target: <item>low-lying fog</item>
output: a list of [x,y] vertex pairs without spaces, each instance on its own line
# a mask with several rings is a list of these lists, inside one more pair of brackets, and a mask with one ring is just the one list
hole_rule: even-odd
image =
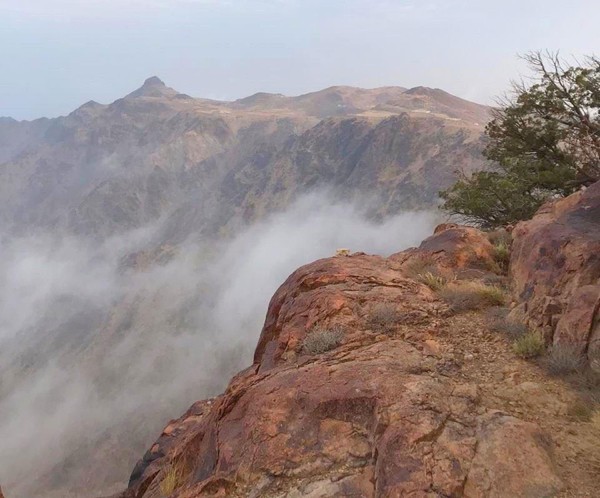
[[[368,220],[361,209],[345,204],[328,205],[327,196],[312,194],[296,202],[291,208],[249,228],[226,243],[191,240],[173,250],[164,248],[160,256],[138,256],[134,271],[126,255],[149,246],[159,227],[151,227],[99,244],[75,238],[47,235],[16,239],[1,238],[0,293],[0,482],[8,497],[72,496],[89,497],[115,492],[123,488],[134,465],[168,420],[179,416],[194,401],[220,393],[234,372],[250,364],[271,295],[290,273],[300,265],[335,253],[337,247],[385,255],[418,243],[432,232],[437,215],[425,212],[401,214],[378,224]],[[54,495],[46,490],[59,489]]]

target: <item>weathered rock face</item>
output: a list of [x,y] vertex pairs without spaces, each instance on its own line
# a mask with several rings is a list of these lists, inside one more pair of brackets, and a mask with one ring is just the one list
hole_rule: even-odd
[[586,355],[593,369],[600,370],[600,182],[571,196],[544,206],[532,220],[518,224],[513,233],[514,240],[510,267],[519,306],[514,313],[524,314],[530,325],[543,331],[548,343],[572,345]]
[[[449,310],[428,287],[407,277],[410,262],[424,257],[442,266],[454,261],[459,269],[479,271],[491,257],[492,248],[483,234],[472,229],[449,227],[424,242],[421,248],[397,254],[387,259],[362,254],[319,260],[294,272],[273,297],[256,352],[254,365],[234,378],[223,396],[195,404],[182,418],[171,422],[135,469],[123,498],[157,498],[164,495],[182,498],[209,496],[295,497],[508,496],[540,497],[554,495],[563,485],[555,473],[545,438],[537,425],[483,406],[478,385],[461,380],[456,365],[439,355],[439,346],[434,339]],[[306,354],[303,341],[317,326],[345,331],[340,346],[321,355]],[[374,307],[383,303],[394,309],[397,323],[393,334],[378,333],[371,325]],[[165,485],[174,474],[178,476],[173,487]]]

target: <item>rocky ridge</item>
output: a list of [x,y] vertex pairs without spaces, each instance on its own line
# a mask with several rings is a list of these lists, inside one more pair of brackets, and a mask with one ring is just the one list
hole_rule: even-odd
[[[441,275],[451,270],[458,282],[499,282],[494,272],[494,248],[485,234],[469,227],[442,226],[418,247],[384,258],[359,253],[320,260],[296,270],[272,297],[252,366],[236,376],[222,396],[196,403],[180,418],[170,422],[136,467],[122,498],[195,497],[207,496],[298,497],[354,496],[358,497],[433,496],[501,497],[594,496],[600,464],[600,430],[568,415],[571,408],[579,394],[559,379],[550,378],[535,365],[516,357],[505,337],[493,332],[485,314],[478,310],[457,313],[415,273],[415,268],[426,268]],[[321,353],[307,350],[307,336],[325,331],[341,333],[332,350]],[[524,253],[518,249],[523,226],[517,228],[512,272],[516,272]],[[393,316],[393,323],[380,319],[382,303]]]
[[428,207],[434,202],[439,189],[450,185],[457,169],[470,170],[483,167],[480,138],[490,109],[437,90],[420,88],[409,91],[398,86],[373,89],[334,87],[295,97],[262,93],[230,103],[191,97],[166,86],[158,77],[151,77],[137,90],[107,105],[90,101],[65,117],[18,122],[9,118],[0,120],[0,226],[8,233],[47,229],[102,239],[166,219],[160,242],[178,242],[193,232],[212,236],[224,230],[231,231],[285,207],[308,189],[331,188],[332,194],[347,199],[376,197],[381,207],[374,215],[389,215],[406,208]]

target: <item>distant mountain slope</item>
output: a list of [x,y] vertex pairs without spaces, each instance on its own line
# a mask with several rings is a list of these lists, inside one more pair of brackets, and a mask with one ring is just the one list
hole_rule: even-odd
[[[457,171],[484,167],[481,136],[489,108],[461,100],[438,89],[388,87],[371,90],[339,86],[295,97],[261,93],[231,103],[192,98],[151,77],[134,92],[107,105],[89,101],[65,117],[18,122],[9,118],[0,119],[0,342],[0,412],[9,414],[0,420],[0,436],[6,447],[0,458],[0,482],[10,497],[95,497],[121,489],[130,467],[168,419],[195,399],[221,391],[229,375],[246,364],[258,331],[271,290],[259,284],[281,258],[277,247],[262,247],[264,232],[243,232],[284,211],[312,191],[325,192],[326,208],[339,201],[346,203],[330,223],[337,226],[354,206],[365,207],[368,225],[409,209],[434,207],[438,190],[451,184]],[[424,229],[422,218],[411,213],[396,230],[402,239],[405,225]],[[296,231],[304,215],[296,213],[282,222],[290,233]],[[248,246],[262,249],[261,258],[246,261]],[[294,265],[302,264],[309,251],[305,247]],[[241,277],[238,264],[254,263]],[[355,225],[347,225],[344,233],[352,234]],[[150,390],[161,397],[145,396]]]
[[[167,87],[159,78],[151,77],[139,89],[107,106],[90,101],[64,118],[26,122],[3,119],[0,123],[0,220],[5,230],[14,231],[44,227],[102,238],[152,222],[163,216],[181,216],[181,208],[194,223],[188,230],[213,233],[227,224],[235,226],[284,206],[309,187],[331,187],[341,195],[376,197],[378,215],[390,214],[407,207],[431,206],[439,189],[449,184],[456,169],[482,168],[479,139],[489,109],[437,90],[419,87],[408,90],[392,87],[369,90],[347,87],[334,87],[296,97],[260,93],[234,102],[219,102],[192,98]],[[192,213],[201,208],[200,218]]]

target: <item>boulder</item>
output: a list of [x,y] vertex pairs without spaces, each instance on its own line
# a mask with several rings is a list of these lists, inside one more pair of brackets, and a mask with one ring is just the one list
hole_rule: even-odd
[[513,243],[510,270],[517,299],[530,326],[542,331],[548,342],[557,345],[566,344],[575,348],[586,357],[593,368],[600,371],[600,327],[599,320],[600,298],[600,182],[561,200],[553,201],[543,206],[533,219],[518,224],[513,231]]

